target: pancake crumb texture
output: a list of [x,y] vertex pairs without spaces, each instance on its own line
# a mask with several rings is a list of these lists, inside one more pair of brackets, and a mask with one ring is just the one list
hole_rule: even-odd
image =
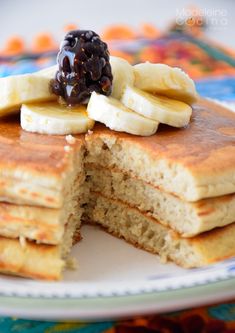
[[221,234],[221,238],[218,245],[217,230],[207,233],[201,240],[200,237],[184,239],[172,231],[168,228],[157,222],[148,216],[143,214],[135,208],[131,208],[124,204],[115,200],[107,199],[101,195],[92,192],[90,201],[86,211],[86,220],[95,222],[103,227],[110,233],[122,238],[138,247],[142,248],[152,253],[158,253],[161,258],[172,260],[183,267],[190,268],[203,266],[225,258],[229,256],[235,255],[235,248],[233,244],[233,238],[235,234],[235,223],[229,226],[224,228]]
[[108,169],[99,167],[95,164],[87,164],[86,168],[87,182],[92,191],[99,192],[104,196],[110,198],[117,199],[125,203],[129,206],[138,208],[142,212],[168,226],[176,231],[184,237],[191,237],[203,232],[219,226],[223,226],[233,222],[235,218],[235,194],[214,198],[201,200],[197,202],[188,202],[180,199],[174,195],[162,191],[158,188],[151,185],[135,177],[131,177],[129,174],[117,169]]

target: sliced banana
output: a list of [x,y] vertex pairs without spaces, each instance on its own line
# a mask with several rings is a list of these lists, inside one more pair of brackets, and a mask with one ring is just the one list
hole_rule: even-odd
[[86,110],[86,106],[81,105],[71,108],[64,105],[54,102],[48,103],[23,104],[21,108],[21,127],[25,130],[30,132],[34,132],[44,134],[62,135],[71,134],[84,133],[93,128],[94,124],[93,120],[89,119]]
[[112,130],[125,132],[137,135],[146,136],[150,136],[156,132],[159,124],[159,122],[146,118],[131,110],[127,108],[119,101],[113,98],[98,94],[93,92],[87,107],[88,116],[96,121],[103,123]]
[[169,66],[165,64],[154,64],[146,62],[134,66],[135,78],[135,86],[140,89],[151,93],[156,94],[164,95],[171,98],[175,99],[180,100],[188,104],[191,104],[197,101],[198,96],[196,90],[195,85],[192,79],[183,71],[179,68]]
[[54,77],[56,69],[56,65],[48,69],[29,74],[11,76],[2,78],[0,78],[0,116],[2,116],[19,111],[21,105],[24,103],[47,101],[55,100],[57,97],[50,92],[49,87],[50,80]]
[[165,97],[166,96],[155,96],[151,94],[142,91],[137,88],[126,86],[122,96],[121,101],[125,106],[146,117],[171,126],[177,127],[181,127],[185,126],[189,123],[192,112],[192,108],[188,105],[183,102]]
[[131,85],[135,84],[134,83],[134,73],[133,66],[128,63],[128,61],[118,57],[110,56],[110,61],[113,77],[112,92],[111,96],[119,100],[121,96],[124,88],[126,84]]

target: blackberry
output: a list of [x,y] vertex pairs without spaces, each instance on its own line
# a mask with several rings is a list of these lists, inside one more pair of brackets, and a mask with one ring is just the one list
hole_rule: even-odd
[[110,95],[112,86],[112,80],[113,78],[109,61],[109,53],[107,44],[100,40],[99,35],[92,31],[80,30],[75,30],[68,33],[61,44],[60,50],[57,57],[59,68],[54,79],[51,83],[51,89],[53,93],[62,97],[68,105],[73,105],[87,102],[90,96],[93,91],[106,95]]

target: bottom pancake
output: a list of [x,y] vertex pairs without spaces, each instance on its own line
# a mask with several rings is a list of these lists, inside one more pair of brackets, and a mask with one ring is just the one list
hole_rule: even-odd
[[81,213],[76,216],[70,216],[67,224],[65,230],[62,243],[58,245],[39,244],[34,241],[30,241],[22,237],[14,239],[12,238],[0,237],[0,272],[13,275],[17,275],[34,279],[53,280],[60,280],[62,277],[63,268],[69,263],[69,258],[67,258],[72,246],[73,242],[77,242],[80,238],[79,234],[81,217]]
[[61,277],[61,273],[64,266],[64,262],[61,257],[61,250],[59,246],[37,244],[33,242],[27,241],[25,240],[23,245],[18,239],[12,239],[8,238],[0,237],[0,271],[7,274],[16,275],[36,279],[55,280],[59,280]]
[[98,193],[93,192],[90,197],[90,201],[86,209],[86,213],[83,219],[99,224],[109,232],[119,237],[123,238],[127,241],[152,253],[158,253],[163,260],[169,259],[183,267],[190,268],[203,266],[209,264],[231,257],[235,255],[235,245],[234,241],[235,233],[235,223],[222,228],[218,228],[195,237],[186,239],[181,237],[175,232],[163,225],[159,223],[154,219],[142,213],[137,209],[129,207],[125,204],[116,200],[106,198]]

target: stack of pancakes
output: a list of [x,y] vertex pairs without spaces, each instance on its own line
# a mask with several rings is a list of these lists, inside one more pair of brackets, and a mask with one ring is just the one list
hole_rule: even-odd
[[149,137],[140,137],[112,131],[97,123],[92,133],[75,137],[49,136],[25,132],[20,127],[18,119],[13,117],[0,121],[0,271],[28,277],[46,279],[59,279],[65,264],[67,256],[74,240],[78,240],[81,220],[99,224],[109,232],[151,252],[160,254],[161,258],[171,260],[185,267],[197,267],[218,261],[235,255],[235,147],[235,114],[211,102],[201,101],[194,109],[191,122],[187,128],[177,129],[166,126],[160,127],[156,135]]
[[51,280],[58,279],[65,264],[64,259],[70,250],[74,238],[79,238],[79,230],[82,211],[80,207],[84,202],[82,185],[85,178],[83,164],[83,158],[84,150],[82,141],[64,137],[39,135],[23,131],[20,126],[19,119],[13,117],[0,120],[0,236],[0,271],[34,278]]

